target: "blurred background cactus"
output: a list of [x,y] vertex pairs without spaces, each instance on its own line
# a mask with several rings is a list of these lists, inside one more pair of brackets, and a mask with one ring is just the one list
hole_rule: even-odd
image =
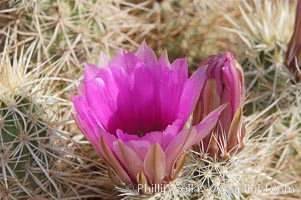
[[126,49],[134,49],[138,46],[136,42],[142,40],[154,25],[145,19],[138,17],[149,11],[145,6],[147,3],[136,4],[124,1],[103,1],[99,0],[87,1],[65,1],[55,0],[37,1],[32,0],[28,1],[8,1],[10,6],[5,12],[10,14],[13,19],[10,23],[12,29],[16,29],[10,37],[18,38],[18,43],[14,45],[25,44],[27,47],[32,45],[36,46],[35,50],[33,54],[32,61],[38,63],[47,60],[49,63],[58,65],[56,73],[65,78],[78,78],[79,73],[82,69],[83,62],[87,60],[97,63],[99,56],[99,51],[103,50],[108,53],[115,51],[122,47]]
[[237,40],[240,41],[237,50],[241,58],[245,58],[242,61],[242,65],[245,71],[246,87],[246,91],[249,97],[245,107],[246,109],[246,114],[250,114],[262,110],[272,104],[289,85],[293,78],[286,68],[284,61],[284,56],[287,48],[286,46],[289,41],[293,31],[294,26],[295,6],[295,1],[285,1],[281,0],[277,1],[265,0],[263,1],[254,0],[250,1],[244,1],[244,6],[238,6],[241,15],[240,19],[232,18],[226,12],[224,15],[232,25],[222,27],[227,32],[237,35]]
[[166,48],[169,53],[171,60],[173,60],[178,57],[183,57],[187,55],[189,64],[192,69],[191,70],[195,69],[201,61],[207,57],[225,50],[230,51],[235,50],[234,45],[230,47],[229,43],[234,44],[236,43],[235,36],[226,33],[218,26],[229,24],[226,18],[223,17],[223,12],[227,12],[228,15],[235,18],[239,15],[239,11],[235,8],[243,2],[239,0],[227,1],[216,0],[218,1],[207,1],[203,0],[199,1],[183,0],[180,1],[172,0],[166,1],[154,1],[153,7],[156,27],[147,37],[149,43],[161,53]]

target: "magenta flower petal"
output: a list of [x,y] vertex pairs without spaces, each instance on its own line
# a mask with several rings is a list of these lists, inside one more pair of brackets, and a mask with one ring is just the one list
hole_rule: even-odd
[[186,81],[183,91],[180,101],[180,104],[178,116],[180,118],[187,119],[192,112],[197,102],[204,83],[205,77],[206,66],[202,67],[200,67],[191,77],[190,79]]
[[171,68],[173,72],[172,76],[174,84],[175,83],[176,83],[181,86],[184,86],[185,82],[188,78],[188,68],[187,59],[185,58],[179,58],[181,59],[177,59],[171,64],[170,68]]
[[164,66],[168,66],[169,68],[170,64],[168,57],[167,51],[165,49],[161,55],[159,59],[159,64]]
[[[115,69],[117,68],[128,75],[132,74],[133,70],[140,65],[144,63],[136,56],[132,53],[130,52],[126,52],[122,50],[120,50],[116,55],[109,63],[109,68],[111,69]],[[129,78],[131,77],[127,77],[123,76],[123,78]],[[113,75],[115,75],[114,73]]]
[[82,83],[81,82],[78,86],[78,94],[81,96],[85,96],[86,94],[85,89],[85,85]]
[[142,60],[142,62],[146,63],[147,64],[153,64],[157,63],[157,58],[153,50],[148,47],[145,41],[144,41],[137,51],[135,55]]
[[102,125],[106,130],[110,131],[109,126],[110,116],[112,116],[116,108],[115,102],[110,99],[112,99],[112,95],[105,86],[104,82],[101,78],[97,78],[90,81],[86,84],[86,95],[89,106],[92,113],[96,115],[95,119],[99,125]]
[[143,161],[137,152],[127,145],[120,140],[116,140],[113,145],[113,149],[115,153],[115,154],[120,161],[123,167],[125,168],[132,180],[136,181],[136,176],[143,168]]
[[166,161],[166,157],[164,152],[159,144],[157,144],[157,143],[153,145],[148,152],[145,158],[143,167],[144,167],[145,174],[149,179],[151,182],[152,183],[157,184],[161,184],[164,178],[165,174]]
[[196,131],[191,129],[184,129],[186,130],[182,130],[172,141],[166,149],[165,152],[166,155],[168,155],[166,163],[166,173],[172,175],[172,170],[178,158],[182,155],[185,150],[185,147],[189,144],[193,143],[194,139],[196,136]]
[[166,147],[165,153],[170,156],[167,159],[167,170],[170,174],[173,167],[174,165],[177,160],[183,154],[181,153],[185,151],[188,149],[194,144],[204,138],[215,127],[220,115],[220,114],[223,110],[225,106],[221,106],[209,114],[206,118],[199,123],[199,124],[192,128],[187,130],[184,130],[174,138],[167,148]]
[[146,132],[150,132],[163,129],[161,121],[157,120],[156,116],[158,116],[157,111],[154,107],[153,104],[155,96],[154,91],[152,76],[150,69],[144,67],[140,67],[134,70],[134,77],[131,94],[133,98],[134,104],[132,104],[134,112],[136,112],[137,116],[136,127],[138,124],[139,130],[132,130],[135,132],[142,130]]
[[[161,83],[160,92],[161,103],[162,109],[162,120],[166,120],[168,124],[169,124],[175,120],[178,116],[179,110],[184,103],[181,99],[183,95],[186,91],[183,89],[187,89],[186,84],[189,88],[188,75],[188,67],[186,59],[182,58],[183,59],[178,59],[173,62],[170,66],[171,70],[169,70],[166,78],[166,82]],[[185,116],[183,116],[184,121],[186,120]]]
[[99,139],[99,135],[95,134],[96,133],[98,132],[98,127],[95,122],[93,118],[88,114],[89,112],[89,108],[85,99],[83,96],[74,96],[72,98],[75,108],[77,111],[77,115],[76,120],[79,125],[79,126],[85,134],[85,135],[91,142],[94,147],[96,147]]
[[100,66],[85,64],[84,85],[79,85],[79,95],[72,98],[77,115],[77,122],[83,133],[107,164],[124,183],[131,183],[137,186],[140,180],[150,186],[157,183],[164,184],[176,177],[176,166],[182,166],[179,159],[193,144],[198,142],[210,131],[209,129],[216,126],[216,122],[219,117],[220,109],[216,110],[196,126],[187,130],[183,129],[197,102],[199,95],[203,88],[207,67],[200,68],[188,79],[188,67],[186,58],[176,59],[171,65],[168,60],[167,54],[163,54],[159,60],[144,41],[135,54],[121,50],[116,55],[110,62],[104,54],[100,55]]
[[103,51],[101,51],[99,59],[98,66],[104,68],[108,66],[109,64],[110,59],[109,58]]
[[148,151],[151,147],[152,145],[149,141],[145,140],[131,140],[127,142],[124,143],[126,144],[131,148],[136,151],[137,154],[139,154],[140,158],[143,159],[145,158]]
[[86,64],[85,62],[84,67],[85,65],[84,78],[85,84],[89,81],[94,79],[94,78],[103,70],[95,65],[91,64]]
[[117,159],[112,152],[112,151],[107,145],[105,141],[101,136],[100,139],[101,151],[99,152],[105,160],[115,171],[125,183],[131,183],[131,180],[128,174],[121,165],[119,161]]
[[[210,131],[214,128],[217,123],[218,120],[221,114],[221,112],[223,112],[226,106],[226,104],[222,105],[213,111],[203,119],[200,123],[195,126],[196,129],[198,134],[197,135],[195,139],[196,141],[200,141],[202,139],[206,136],[207,136]],[[193,145],[192,143],[191,145]]]

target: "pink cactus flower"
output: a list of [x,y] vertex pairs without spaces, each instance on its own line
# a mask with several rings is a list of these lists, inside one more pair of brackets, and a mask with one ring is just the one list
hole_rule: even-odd
[[83,133],[110,168],[115,174],[114,178],[119,177],[124,184],[145,184],[150,187],[155,184],[164,184],[175,178],[183,166],[185,159],[184,153],[194,144],[198,142],[208,134],[216,125],[219,115],[224,107],[219,107],[205,117],[196,125],[187,129],[183,127],[193,111],[204,84],[206,67],[200,68],[188,79],[188,68],[186,58],[176,59],[171,65],[165,53],[158,59],[152,50],[144,42],[135,54],[121,50],[111,61],[102,53],[99,66],[85,63],[84,83],[78,86],[78,95],[73,97],[73,101],[77,115],[76,120]]
[[227,105],[220,115],[219,121],[215,129],[207,136],[203,139],[200,145],[195,149],[202,148],[200,150],[213,158],[227,158],[229,154],[233,154],[243,148],[243,139],[245,135],[245,131],[242,116],[242,110],[244,102],[245,94],[243,71],[240,65],[236,61],[231,53],[227,52],[226,53],[210,57],[200,64],[200,69],[207,69],[204,71],[205,77],[205,81],[204,86],[200,94],[200,97],[193,115],[193,124],[197,124],[203,120],[209,114],[215,109],[224,104]]

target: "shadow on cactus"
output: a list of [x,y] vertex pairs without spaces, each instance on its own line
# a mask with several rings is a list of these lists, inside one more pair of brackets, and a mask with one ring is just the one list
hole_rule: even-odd
[[0,163],[0,181],[4,181],[1,190],[4,191],[4,198],[13,199],[28,199],[28,197],[36,197],[47,191],[50,193],[54,188],[48,170],[50,159],[47,153],[47,144],[49,144],[48,130],[48,126],[41,118],[41,112],[36,104],[32,103],[30,97],[23,97],[15,95],[10,103],[0,101],[0,152],[1,156]]

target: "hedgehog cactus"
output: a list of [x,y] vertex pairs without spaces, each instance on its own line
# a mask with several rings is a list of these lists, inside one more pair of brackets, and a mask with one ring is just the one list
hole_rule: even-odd
[[50,194],[50,191],[57,192],[57,188],[50,176],[50,168],[53,163],[53,152],[49,151],[50,141],[50,135],[53,134],[47,122],[43,119],[44,115],[38,103],[36,104],[32,89],[38,84],[33,85],[30,83],[32,72],[27,72],[28,66],[23,63],[23,52],[19,56],[16,49],[12,62],[6,45],[0,59],[0,138],[0,199],[22,199],[35,198],[50,197],[55,198],[55,194]]
[[4,191],[10,192],[6,196],[8,200],[13,197],[19,199],[25,199],[41,194],[43,190],[49,186],[48,179],[48,166],[44,166],[47,164],[51,164],[49,156],[46,152],[46,144],[49,143],[49,139],[46,135],[48,130],[47,125],[40,117],[40,112],[38,108],[29,97],[14,96],[12,101],[6,104],[4,101],[0,101],[1,108],[0,111],[1,127],[0,131],[1,153],[1,160],[0,177],[3,181],[5,186]]

